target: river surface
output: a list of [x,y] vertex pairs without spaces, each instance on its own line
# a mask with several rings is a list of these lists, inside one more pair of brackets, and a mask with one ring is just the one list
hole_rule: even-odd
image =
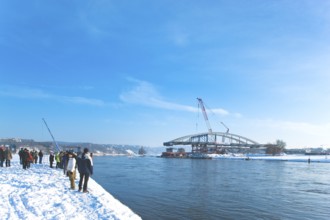
[[236,160],[224,159],[210,160],[188,159],[171,159],[152,157],[117,157],[105,156],[103,157],[94,157],[94,173],[93,178],[112,195],[126,205],[145,220],[178,219],[215,220],[224,219],[330,219],[330,163],[310,163],[257,160]]

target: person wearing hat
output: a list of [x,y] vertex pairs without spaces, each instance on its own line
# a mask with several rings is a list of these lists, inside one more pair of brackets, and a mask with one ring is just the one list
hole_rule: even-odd
[[83,191],[84,193],[88,193],[89,191],[87,190],[88,182],[90,176],[93,175],[93,163],[92,159],[88,153],[89,152],[88,148],[85,148],[81,157],[78,157],[78,170],[80,174],[79,187],[78,191],[84,190]]

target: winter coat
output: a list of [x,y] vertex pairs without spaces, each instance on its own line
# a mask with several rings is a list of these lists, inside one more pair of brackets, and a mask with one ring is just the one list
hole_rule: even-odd
[[38,154],[37,151],[32,151],[31,154],[34,159],[38,158]]
[[5,159],[7,160],[11,160],[12,158],[12,152],[8,149],[6,149],[5,154]]
[[67,170],[69,172],[73,172],[75,170],[76,164],[76,159],[72,157],[69,157],[68,161]]
[[32,162],[33,160],[33,158],[29,151],[24,151],[23,155],[22,156],[22,161],[28,162]]
[[31,162],[33,162],[34,159],[32,154],[29,152],[27,152],[28,157],[27,155],[28,159],[28,161]]
[[3,149],[1,147],[0,152],[0,160],[3,161],[5,160],[5,153]]
[[84,174],[94,175],[93,174],[93,165],[92,158],[87,154],[83,153],[81,157],[77,157],[78,167],[78,169],[79,173]]
[[49,159],[49,160],[52,164],[54,160],[54,155],[52,154],[50,154]]
[[57,163],[61,162],[60,155],[61,154],[57,153],[55,155],[55,159]]

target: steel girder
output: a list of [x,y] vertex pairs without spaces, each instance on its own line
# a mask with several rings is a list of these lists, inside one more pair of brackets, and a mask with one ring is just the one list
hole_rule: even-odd
[[[164,146],[183,145],[205,145],[226,146],[250,146],[252,147],[261,146],[259,143],[248,138],[244,137],[240,135],[230,133],[218,132],[214,132],[210,133],[204,133],[189,135],[174,139],[174,140],[166,142],[163,143]],[[224,142],[221,141],[224,140]]]

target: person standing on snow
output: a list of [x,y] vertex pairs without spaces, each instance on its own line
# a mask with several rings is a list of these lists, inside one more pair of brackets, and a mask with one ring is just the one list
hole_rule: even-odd
[[39,158],[39,164],[42,164],[43,153],[41,149],[38,154]]
[[33,162],[31,163],[37,164],[38,158],[38,152],[34,149],[31,153],[31,154],[33,157]]
[[68,161],[67,166],[66,170],[67,168],[67,173],[69,177],[70,183],[70,187],[73,191],[75,188],[75,184],[76,168],[76,155],[73,153],[69,152],[68,155]]
[[5,158],[6,162],[5,160],[6,167],[10,167],[11,163],[10,163],[12,159],[12,153],[10,149],[10,147],[7,147],[5,151]]
[[56,152],[55,154],[56,168],[60,168],[61,157],[60,157],[62,152],[58,153],[60,152]]
[[22,165],[23,164],[22,160],[24,152],[24,150],[22,147],[19,152],[20,164]]
[[25,147],[24,152],[22,156],[23,169],[31,168],[30,167],[30,163],[33,162],[33,158],[31,154],[27,148],[26,149]]
[[53,168],[54,156],[54,155],[53,151],[50,151],[49,160],[50,164],[50,168]]
[[0,167],[4,167],[3,166],[5,159],[5,152],[2,146],[0,146]]
[[[93,164],[92,159],[88,153],[89,152],[88,148],[85,148],[83,153],[80,158],[79,156],[77,159],[78,159],[78,170],[80,174],[79,187],[79,191],[83,190],[84,193],[88,193],[89,191],[87,190],[88,182],[90,175],[93,175]],[[83,186],[82,184],[83,182]]]
[[67,175],[67,171],[68,159],[68,154],[69,152],[67,151],[65,152],[63,152],[61,160],[61,164],[63,165],[61,165],[63,169],[63,174],[66,175]]

